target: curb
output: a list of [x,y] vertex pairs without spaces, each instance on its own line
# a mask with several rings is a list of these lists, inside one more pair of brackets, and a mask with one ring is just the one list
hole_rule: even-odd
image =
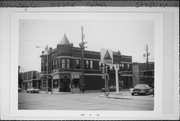
[[115,99],[122,99],[133,100],[133,98],[124,97],[120,97],[109,95],[107,96],[103,95],[99,95],[99,97],[103,97]]

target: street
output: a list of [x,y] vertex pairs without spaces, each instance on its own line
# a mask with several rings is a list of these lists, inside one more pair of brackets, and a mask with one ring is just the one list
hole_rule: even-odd
[[153,95],[149,95],[143,96],[145,95],[137,96],[131,96],[129,92],[130,91],[120,91],[120,95],[116,95],[115,92],[111,92],[108,98],[104,96],[104,92],[95,92],[75,93],[64,93],[66,92],[58,93],[52,93],[54,94],[48,93],[49,94],[42,93],[38,94],[36,93],[30,94],[32,93],[20,92],[18,95],[18,106],[19,110],[124,110],[130,110],[128,111],[135,110],[153,110],[154,106],[154,97]]

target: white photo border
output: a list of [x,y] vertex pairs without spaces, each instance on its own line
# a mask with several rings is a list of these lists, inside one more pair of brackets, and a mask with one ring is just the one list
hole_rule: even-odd
[[[11,12],[11,30],[10,53],[10,70],[9,74],[10,78],[9,87],[9,101],[9,118],[12,119],[70,119],[107,119],[105,120],[112,119],[153,119],[162,119],[162,98],[163,92],[162,94],[163,74],[163,14],[159,12],[154,12],[149,9],[143,8],[140,10],[136,8],[124,8],[124,9],[113,7],[115,8],[90,8],[82,7],[80,8],[54,8],[56,9],[46,8],[40,9],[34,8],[26,10],[27,9],[22,9],[15,11]],[[52,111],[44,110],[18,110],[18,90],[17,92],[18,86],[18,60],[19,38],[19,20],[26,19],[60,19],[64,18],[69,19],[76,19],[78,15],[82,15],[88,19],[92,19],[92,15],[96,19],[107,19],[107,15],[109,19],[134,20],[153,20],[155,24],[154,28],[155,28],[154,34],[155,36],[154,42],[155,44],[155,82],[155,88],[154,107],[154,111],[93,111],[95,110],[90,111],[76,110],[78,111],[50,110]],[[80,115],[85,113],[85,116]],[[98,16],[102,14],[103,12],[103,16]],[[93,114],[90,116],[87,114]]]

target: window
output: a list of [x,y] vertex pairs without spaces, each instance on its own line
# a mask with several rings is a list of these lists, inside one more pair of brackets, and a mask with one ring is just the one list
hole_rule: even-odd
[[58,61],[58,68],[60,68],[60,59],[56,60]]
[[70,68],[70,59],[67,59],[67,68]]
[[124,69],[124,64],[121,65],[122,69]]
[[58,88],[58,79],[55,79],[53,82],[53,88]]
[[101,62],[99,62],[99,70],[101,70]]
[[43,69],[43,63],[41,63],[41,71],[45,71]]
[[64,68],[65,68],[65,59],[61,59],[61,67]]
[[80,60],[78,58],[75,62],[75,67],[76,69],[80,69]]
[[89,62],[90,61],[86,60],[86,69],[90,68],[89,67]]
[[57,65],[56,60],[54,60],[54,69],[56,69]]
[[44,69],[45,67],[44,71],[47,71],[47,62],[44,63]]
[[127,65],[127,69],[129,70],[129,66],[130,67],[128,63]]
[[93,61],[90,61],[90,69],[93,69]]

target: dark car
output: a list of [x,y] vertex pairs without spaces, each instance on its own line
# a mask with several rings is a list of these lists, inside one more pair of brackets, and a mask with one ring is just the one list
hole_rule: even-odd
[[[113,92],[116,91],[116,86],[111,86],[107,88],[109,92]],[[105,88],[103,88],[99,91],[101,92],[105,92]],[[119,87],[119,90],[121,90],[121,87]]]
[[21,92],[22,89],[20,88],[18,88],[18,92]]
[[154,88],[151,88],[150,91],[151,94],[154,95]]
[[138,95],[141,94],[148,95],[146,94],[151,94],[151,92],[152,88],[146,84],[137,84],[135,87],[130,89],[131,94],[133,95],[138,94]]

